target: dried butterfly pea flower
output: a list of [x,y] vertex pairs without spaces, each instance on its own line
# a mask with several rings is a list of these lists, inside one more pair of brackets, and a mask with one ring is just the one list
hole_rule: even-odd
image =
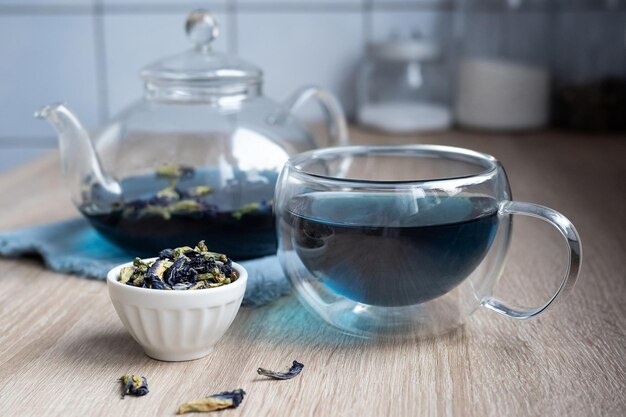
[[118,379],[122,384],[122,399],[127,395],[140,396],[144,396],[149,392],[147,379],[145,377],[136,375],[125,375]]
[[196,284],[198,274],[196,270],[192,268],[188,263],[177,273],[177,283],[183,283]]
[[145,278],[144,274],[138,275],[139,274],[135,275],[132,281],[127,282],[127,285],[132,285],[138,287],[144,287],[146,286],[145,282]]
[[183,255],[178,257],[171,267],[167,269],[164,275],[164,280],[168,285],[173,286],[181,280],[178,276],[182,275],[181,273],[189,259]]
[[195,283],[191,282],[179,282],[170,287],[172,288],[170,289],[177,290],[186,290],[190,289],[195,286]]
[[171,212],[167,207],[163,207],[154,205],[149,205],[144,208],[138,211],[137,214],[138,218],[153,217],[161,217],[165,220],[171,219]]
[[186,189],[183,193],[185,197],[199,197],[204,196],[212,192],[212,187],[208,186],[194,186],[196,187],[191,187]]
[[166,220],[170,220],[173,216],[194,215],[204,217],[213,217],[217,215],[217,206],[195,199],[179,199],[178,195],[173,191],[170,195],[168,189],[164,189],[159,192],[156,197],[149,200],[143,204],[139,201],[133,201],[128,203],[121,213],[123,218],[132,219],[133,220],[152,217],[160,217]]
[[199,242],[198,243],[195,248],[195,251],[200,252],[208,252],[209,250],[204,240],[203,240]]
[[165,249],[160,252],[157,260],[147,263],[138,258],[134,262],[132,267],[122,269],[118,280],[127,284],[151,289],[184,290],[191,289],[212,288],[229,284],[237,280],[240,276],[232,267],[232,260],[223,254],[209,251],[204,241],[200,241],[194,248],[187,246],[171,249]]
[[133,267],[125,267],[121,269],[120,274],[119,280],[122,284],[126,284],[133,277],[134,271]]
[[178,202],[172,204],[168,206],[169,211],[175,214],[187,214],[201,211],[203,208],[201,204],[195,200],[191,200],[187,199],[188,200],[182,200]]
[[152,276],[149,276],[144,279],[145,287],[153,289],[161,290],[165,290],[168,286],[162,281],[156,277]]
[[166,164],[160,166],[156,169],[156,173],[157,177],[169,179],[173,179],[186,178],[190,177],[194,175],[194,168],[188,167],[172,164]]
[[136,208],[133,206],[127,206],[122,210],[122,214],[121,214],[123,218],[133,218],[138,217],[136,213]]
[[133,261],[133,267],[138,271],[145,272],[148,270],[149,266],[147,263],[140,258],[136,257]]
[[166,287],[163,277],[165,271],[168,270],[168,263],[170,264],[172,263],[162,259],[158,259],[153,262],[146,273],[145,280],[149,288],[158,289],[165,289]]
[[212,261],[219,261],[225,264],[229,262],[233,263],[232,262],[226,255],[218,253],[208,251],[206,252],[201,252],[201,256],[207,261],[211,262]]
[[198,283],[199,282],[211,280],[213,279],[213,275],[209,273],[200,273],[197,278]]
[[124,203],[120,208],[123,218],[134,219],[153,217],[159,217],[169,221],[173,215],[189,215],[214,217],[218,210],[217,206],[205,202],[202,198],[213,191],[209,185],[198,185],[182,189],[178,187],[179,181],[192,177],[195,173],[193,168],[176,165],[162,165],[156,169],[156,177],[168,180],[168,185],[149,198],[145,198]]
[[271,211],[273,206],[273,200],[261,200],[263,201],[250,203],[245,205],[241,207],[237,210],[232,213],[232,217],[238,220],[240,220],[246,215],[250,213],[257,212],[262,212]]
[[131,279],[126,284],[137,286],[143,286],[144,282],[145,274],[149,268],[148,264],[143,261],[143,260],[139,258],[135,258],[133,262],[133,267],[134,271]]
[[237,408],[243,400],[246,393],[243,389],[237,389],[230,392],[224,392],[186,403],[181,405],[177,410],[177,414],[182,414],[192,412],[207,412],[230,408]]
[[207,261],[201,257],[197,256],[190,258],[189,266],[199,273],[200,274],[206,274],[208,273],[211,266],[208,261]]
[[159,191],[156,195],[157,198],[163,199],[167,201],[176,201],[180,200],[180,195],[173,185],[171,185]]
[[193,251],[193,249],[188,246],[182,246],[184,247],[179,247],[174,249],[173,252],[172,259],[176,260],[177,259],[185,255],[186,252]]
[[173,250],[171,249],[165,249],[161,251],[160,250],[159,257],[161,259],[171,259],[173,256]]
[[259,203],[252,203],[245,205],[240,208],[232,213],[232,217],[233,217],[238,220],[242,220],[240,219],[245,215],[250,213],[256,211],[259,205]]
[[271,378],[284,380],[293,378],[299,374],[302,370],[304,366],[303,364],[298,362],[294,360],[292,365],[290,369],[286,372],[280,372],[272,371],[262,368],[258,368],[257,371],[258,375],[266,376]]
[[204,281],[198,281],[197,283],[187,289],[191,290],[202,289],[209,288]]
[[153,261],[151,265],[148,269],[147,274],[155,276],[160,279],[162,279],[165,272],[173,263],[168,260],[160,258],[154,261]]

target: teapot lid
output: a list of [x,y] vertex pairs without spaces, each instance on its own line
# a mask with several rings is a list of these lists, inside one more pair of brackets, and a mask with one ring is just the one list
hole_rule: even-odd
[[216,18],[209,12],[201,8],[192,12],[188,17],[186,23],[186,32],[189,39],[195,44],[195,48],[185,52],[156,62],[146,67],[141,71],[140,75],[147,83],[156,84],[202,86],[219,86],[229,84],[253,84],[260,83],[262,76],[262,71],[257,67],[234,56],[212,51],[211,44],[219,34],[219,28]]

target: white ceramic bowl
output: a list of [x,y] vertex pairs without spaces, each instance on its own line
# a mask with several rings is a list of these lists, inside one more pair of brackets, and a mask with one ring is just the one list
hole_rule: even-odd
[[[239,310],[245,291],[248,275],[246,270],[240,265],[233,262],[233,268],[241,275],[236,281],[230,284],[215,288],[196,290],[158,290],[135,287],[118,282],[120,268],[132,265],[131,262],[116,267],[109,271],[107,278],[107,286],[111,300],[118,315],[126,328],[132,336],[143,348],[146,354],[155,359],[166,361],[183,361],[196,359],[206,356],[228,329]],[[145,259],[149,261],[157,258]]]

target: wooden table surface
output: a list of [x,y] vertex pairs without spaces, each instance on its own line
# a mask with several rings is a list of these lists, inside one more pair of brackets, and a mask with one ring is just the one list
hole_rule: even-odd
[[[626,416],[626,137],[589,136],[547,132],[524,135],[485,135],[454,132],[417,137],[387,137],[352,129],[355,143],[440,143],[466,147],[493,154],[505,164],[515,198],[550,206],[566,214],[579,230],[584,248],[584,263],[578,284],[566,301],[545,315],[530,321],[518,322],[485,310],[477,311],[461,328],[438,338],[384,342],[363,341],[339,334],[304,311],[292,295],[260,308],[242,308],[228,333],[209,356],[192,362],[166,363],[149,359],[124,329],[111,304],[104,283],[46,271],[38,259],[0,259],[0,416],[172,416],[180,403],[220,391],[243,388],[248,394],[239,409],[218,412],[223,416],[531,416]],[[499,297],[525,305],[540,304],[557,287],[563,268],[563,243],[555,230],[537,220],[518,217],[506,269],[495,291]],[[77,216],[62,185],[57,157],[51,155],[0,177],[0,231]],[[151,392],[145,397],[120,399],[117,378],[125,372],[147,375]],[[291,381],[272,381],[256,378],[256,367],[286,368],[294,358],[306,364],[303,373]]]

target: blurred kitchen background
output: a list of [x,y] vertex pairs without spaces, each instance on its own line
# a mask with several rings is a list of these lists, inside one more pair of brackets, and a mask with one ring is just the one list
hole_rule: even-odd
[[[56,138],[48,124],[34,119],[33,112],[42,105],[57,100],[67,101],[90,128],[96,128],[141,95],[143,87],[137,72],[148,63],[191,48],[184,31],[185,18],[193,8],[207,8],[216,14],[222,31],[214,49],[238,55],[265,70],[265,94],[280,101],[300,85],[314,83],[328,88],[339,96],[350,119],[355,121],[379,88],[386,93],[396,88],[400,93],[423,83],[430,89],[423,100],[436,102],[437,129],[464,118],[460,124],[470,128],[520,131],[552,124],[587,130],[623,130],[626,117],[624,82],[626,75],[626,0],[219,0],[196,2],[169,0],[0,0],[0,173],[56,148]],[[489,123],[504,120],[496,113],[473,114],[473,108],[487,109],[507,94],[520,94],[520,87],[524,96],[518,107],[503,111],[524,116],[498,126]],[[500,94],[499,85],[506,91],[502,97],[484,97],[484,90]],[[544,94],[550,95],[546,110],[536,104]],[[553,114],[543,123],[541,114],[523,114],[527,111]],[[550,91],[544,92],[543,81],[550,79]],[[522,86],[507,92],[512,80]],[[515,63],[500,68],[493,62]],[[486,78],[494,87],[481,87]],[[423,66],[412,66],[412,61],[423,62]],[[399,66],[401,76],[392,75]],[[366,47],[377,42],[387,44]],[[469,59],[473,65],[461,65]]]

